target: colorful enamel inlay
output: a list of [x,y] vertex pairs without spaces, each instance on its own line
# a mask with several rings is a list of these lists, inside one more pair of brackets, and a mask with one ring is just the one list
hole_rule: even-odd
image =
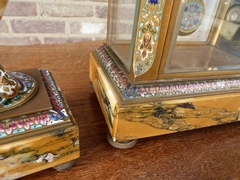
[[240,90],[240,78],[225,79],[207,80],[203,80],[187,82],[181,82],[165,83],[153,85],[152,84],[148,85],[147,84],[143,85],[137,85],[131,84],[127,77],[120,69],[111,57],[107,52],[103,46],[96,49],[95,53],[101,61],[101,62],[105,67],[110,76],[122,94],[124,98],[129,99],[143,98],[158,97],[168,97],[184,95],[191,95],[203,93],[208,92],[217,92],[225,90]]
[[150,2],[150,3],[154,4],[158,4],[158,0],[149,0]]
[[38,88],[38,85],[34,78],[26,74],[19,72],[12,72],[10,73],[4,70],[2,66],[0,64],[0,113],[17,107],[28,101],[36,92]]
[[184,10],[183,16],[180,28],[180,35],[188,35],[192,33],[200,26],[204,16],[205,11],[204,6],[204,2],[203,4],[202,0],[189,0],[186,4]]
[[137,28],[136,39],[134,53],[134,61],[133,63],[135,76],[138,76],[146,72],[151,66],[153,62],[155,57],[157,44],[160,31],[160,23],[162,19],[162,16],[165,3],[165,0],[153,1],[146,0],[141,2],[140,14],[139,18],[140,17]]
[[[66,109],[63,102],[63,96],[61,92],[57,87],[49,71],[45,70],[41,70],[41,72],[48,94],[49,97],[53,108],[51,110],[28,115],[0,121],[0,138],[7,137],[7,136],[22,133],[27,131],[32,130],[38,129],[43,127],[69,120],[69,117],[67,113],[66,114]],[[14,75],[18,74],[14,72]]]

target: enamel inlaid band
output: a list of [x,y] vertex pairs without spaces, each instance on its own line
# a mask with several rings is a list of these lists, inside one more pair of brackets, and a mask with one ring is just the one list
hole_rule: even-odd
[[181,82],[165,83],[153,85],[154,84],[135,85],[130,83],[130,82],[124,73],[120,69],[108,53],[103,46],[102,46],[95,50],[95,55],[97,55],[101,61],[101,62],[106,69],[109,75],[119,90],[122,94],[124,98],[129,99],[135,99],[142,98],[142,99],[154,97],[168,97],[186,95],[194,95],[202,93],[211,92],[216,92],[227,90],[240,90],[240,78],[224,79],[206,80],[202,80],[186,82]]
[[14,135],[26,132],[32,130],[40,129],[51,125],[58,124],[62,122],[69,121],[69,117],[66,111],[66,108],[63,101],[63,96],[61,92],[55,82],[53,78],[48,70],[40,70],[41,74],[48,93],[53,108],[50,110],[36,113],[23,116],[9,119],[3,120],[0,121],[0,139],[12,135]]

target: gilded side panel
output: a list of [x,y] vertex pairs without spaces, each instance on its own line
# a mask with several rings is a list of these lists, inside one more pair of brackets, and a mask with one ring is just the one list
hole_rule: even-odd
[[115,104],[119,101],[118,97],[111,84],[105,75],[102,69],[98,63],[93,55],[91,55],[90,58],[90,78],[94,89],[96,94],[102,111],[110,132],[112,132],[114,120],[114,112]]

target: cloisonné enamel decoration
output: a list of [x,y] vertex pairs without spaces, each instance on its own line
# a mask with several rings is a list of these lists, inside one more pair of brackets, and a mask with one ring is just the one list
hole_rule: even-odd
[[17,107],[23,104],[29,100],[37,91],[38,85],[34,78],[26,74],[18,72],[11,72],[11,73],[4,70],[4,69],[0,64],[0,113]]
[[186,4],[184,9],[183,16],[180,27],[179,34],[180,35],[185,36],[190,34],[194,32],[198,29],[202,22],[204,16],[205,10],[204,4],[202,0],[188,0]]
[[[20,98],[29,92],[29,86],[33,86],[33,82],[28,83],[32,76],[38,84],[37,91],[32,98],[10,110],[4,112],[0,112],[0,141],[2,142],[0,145],[0,179],[15,179],[52,167],[60,171],[66,170],[72,167],[75,161],[79,156],[79,137],[78,128],[69,108],[60,90],[51,74],[48,70],[28,69],[20,72],[9,72],[7,76],[9,75],[10,82],[13,82],[11,78],[15,80],[18,79],[25,86],[26,92],[20,88],[18,95],[14,97],[18,97],[21,93]],[[12,102],[11,98],[6,101]],[[42,102],[43,104],[39,106]]]
[[160,30],[161,28],[160,23],[162,20],[162,15],[165,3],[165,0],[161,0],[157,1],[153,1],[142,1],[141,6],[140,12],[141,16],[140,16],[137,28],[136,39],[136,45],[134,51],[134,70],[135,76],[138,76],[144,74],[151,66],[154,60],[156,52],[157,42],[159,35]]
[[158,4],[158,0],[149,0],[150,2],[151,3],[155,5],[156,4]]

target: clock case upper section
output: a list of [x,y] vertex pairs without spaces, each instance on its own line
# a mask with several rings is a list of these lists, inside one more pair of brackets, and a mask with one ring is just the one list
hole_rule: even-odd
[[128,3],[120,0],[109,1],[107,42],[104,47],[114,61],[124,73],[132,84],[155,83],[164,82],[197,80],[239,77],[240,71],[240,53],[239,49],[240,43],[240,33],[239,29],[240,15],[239,5],[236,1],[226,0],[141,0]]

